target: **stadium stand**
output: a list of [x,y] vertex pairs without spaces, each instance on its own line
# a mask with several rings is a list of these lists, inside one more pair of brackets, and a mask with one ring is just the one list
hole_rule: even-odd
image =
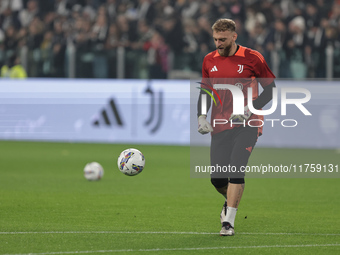
[[237,22],[238,44],[256,49],[261,52],[277,77],[298,79],[313,78],[340,78],[340,0],[221,0],[217,1],[189,0],[163,0],[159,1],[149,0],[1,0],[0,5],[0,66],[4,66],[13,55],[18,55],[27,72],[28,77],[112,78],[154,79],[200,77],[202,58],[215,47],[211,38],[211,25],[217,18],[232,18]]

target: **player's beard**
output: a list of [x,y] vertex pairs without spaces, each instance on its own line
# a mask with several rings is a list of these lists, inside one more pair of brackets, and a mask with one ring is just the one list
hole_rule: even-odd
[[232,42],[230,45],[226,46],[222,49],[222,52],[219,52],[221,56],[225,56],[225,57],[229,56],[231,50],[232,44]]

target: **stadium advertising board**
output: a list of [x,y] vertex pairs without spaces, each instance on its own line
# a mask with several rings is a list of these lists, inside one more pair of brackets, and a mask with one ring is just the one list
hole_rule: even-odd
[[170,144],[189,144],[189,109],[188,105],[189,87],[187,82],[155,80],[151,81],[141,80],[73,80],[66,79],[62,80],[54,79],[49,80],[30,79],[23,81],[3,80],[1,86],[0,120],[1,124],[0,138],[7,140],[32,140],[86,142],[129,143],[137,144],[144,143],[151,144],[155,143]]
[[[0,140],[25,140],[116,143],[142,144],[210,145],[210,135],[203,136],[197,132],[197,103],[199,92],[197,81],[179,80],[98,80],[66,79],[30,79],[19,81],[3,79],[0,86]],[[288,81],[276,80],[278,91],[277,107],[275,111],[264,117],[263,135],[258,141],[257,146],[268,147],[327,148],[340,148],[340,142],[340,113],[340,87],[338,81]],[[285,103],[286,114],[282,115],[282,91],[286,91],[286,98],[290,100],[296,98],[301,106],[297,103]],[[301,88],[300,93],[289,93],[295,88]],[[271,102],[262,110],[269,110],[272,106]]]

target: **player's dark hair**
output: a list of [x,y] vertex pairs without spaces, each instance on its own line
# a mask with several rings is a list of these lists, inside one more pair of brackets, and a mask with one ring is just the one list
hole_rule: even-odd
[[234,21],[230,19],[225,19],[219,19],[214,23],[212,27],[213,31],[217,32],[221,32],[228,31],[235,32],[236,28],[236,25]]

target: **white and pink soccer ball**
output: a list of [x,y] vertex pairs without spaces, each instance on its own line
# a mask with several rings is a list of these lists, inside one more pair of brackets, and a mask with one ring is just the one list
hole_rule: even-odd
[[86,166],[84,168],[84,175],[87,180],[92,181],[96,181],[100,180],[103,176],[104,174],[104,170],[102,166],[97,162],[93,162],[86,164]]
[[138,150],[133,148],[130,148],[125,150],[119,155],[117,164],[120,171],[126,175],[131,176],[137,175],[143,171],[145,164],[145,159],[143,154]]

